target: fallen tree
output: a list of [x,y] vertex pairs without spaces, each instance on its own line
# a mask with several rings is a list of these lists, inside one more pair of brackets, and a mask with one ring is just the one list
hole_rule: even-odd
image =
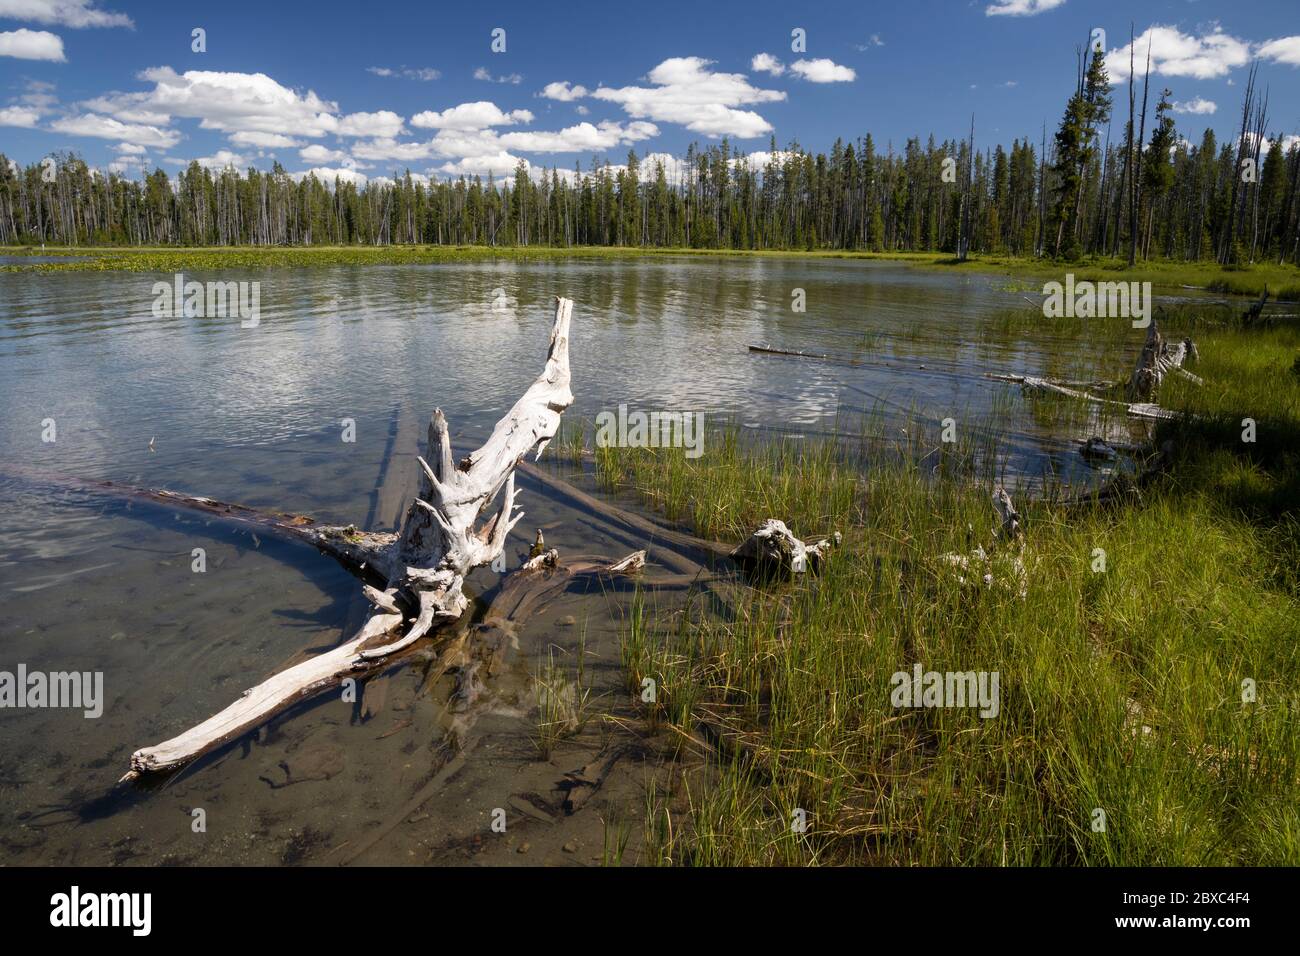
[[[181,766],[214,749],[287,707],[349,677],[359,678],[443,625],[458,620],[468,606],[463,581],[473,568],[489,564],[503,552],[507,536],[524,514],[515,512],[514,469],[519,460],[535,448],[538,457],[557,431],[563,411],[572,404],[568,348],[572,300],[558,298],[544,371],[495,427],[482,447],[455,462],[446,419],[440,409],[434,411],[428,432],[428,459],[417,458],[422,473],[420,491],[408,508],[401,528],[396,534],[359,532],[353,527],[311,527],[292,516],[269,524],[277,531],[301,536],[361,570],[384,579],[384,588],[361,585],[375,610],[355,635],[340,646],[272,676],[213,717],[171,739],[135,752],[124,780]],[[193,498],[192,503],[230,509],[209,499]],[[493,513],[480,524],[479,519],[491,509]]]
[[1180,418],[1180,413],[1160,406],[1151,400],[1159,386],[1168,374],[1177,373],[1200,385],[1204,380],[1185,368],[1185,364],[1197,360],[1198,352],[1191,338],[1171,345],[1159,332],[1157,321],[1153,318],[1148,327],[1147,336],[1134,369],[1124,384],[1126,401],[1103,397],[1081,389],[1110,389],[1118,387],[1114,382],[1067,381],[1035,376],[985,373],[987,378],[1019,384],[1026,389],[1047,392],[1097,404],[1123,407],[1129,416],[1152,420],[1170,420]]

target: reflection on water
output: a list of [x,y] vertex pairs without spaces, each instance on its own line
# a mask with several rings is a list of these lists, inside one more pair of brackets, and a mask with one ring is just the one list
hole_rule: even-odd
[[[186,278],[261,281],[261,323],[245,330],[235,318],[155,318],[152,285],[171,276],[100,273],[0,276],[0,445],[9,461],[33,469],[175,489],[362,524],[373,514],[375,483],[402,415],[423,420],[435,405],[447,409],[457,449],[477,444],[541,367],[555,294],[576,300],[571,353],[577,417],[618,406],[700,412],[713,424],[733,420],[806,435],[850,431],[864,410],[904,427],[913,419],[977,421],[995,411],[1011,435],[1011,472],[1072,474],[1082,468],[1069,442],[1053,436],[984,372],[1060,374],[1077,359],[1078,341],[1047,324],[1013,336],[982,334],[996,311],[1025,305],[1020,294],[998,290],[996,277],[932,273],[883,263],[765,259],[654,260],[368,267],[186,274]],[[136,747],[156,742],[203,718],[303,649],[328,647],[364,612],[351,579],[331,563],[296,547],[144,505],[132,506],[0,475],[0,669],[103,670],[108,705],[99,721],[58,710],[0,710],[0,862],[283,862],[286,831],[335,845],[394,809],[420,778],[432,718],[420,717],[420,675],[402,670],[391,676],[390,710],[410,709],[410,730],[381,739],[338,699],[320,701],[224,756],[220,770],[184,774],[157,795],[98,804]],[[347,755],[335,779],[273,789],[266,774],[304,747]],[[548,539],[577,553],[599,550],[550,502],[525,501],[532,521],[561,523]],[[750,343],[854,357],[859,365],[751,355]],[[198,837],[189,826],[194,805],[221,825]],[[190,570],[195,547],[206,549],[207,573]],[[796,288],[806,293],[807,312],[791,311]],[[355,421],[356,442],[342,441],[344,419]]]

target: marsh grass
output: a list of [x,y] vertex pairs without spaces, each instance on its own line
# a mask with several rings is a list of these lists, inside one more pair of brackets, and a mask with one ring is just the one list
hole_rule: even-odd
[[[1160,426],[1154,440],[1173,443],[1173,466],[1138,497],[1110,508],[1022,500],[1028,593],[960,584],[936,558],[993,542],[992,471],[978,466],[978,442],[936,463],[931,433],[865,458],[841,440],[746,442],[733,429],[694,462],[674,450],[604,449],[596,453],[599,480],[676,516],[703,537],[738,541],[766,517],[781,517],[801,538],[842,529],[846,541],[821,575],[742,592],[727,618],[694,610],[660,616],[640,598],[623,625],[623,654],[631,689],[651,675],[660,688],[645,717],[681,738],[712,739],[711,757],[672,797],[657,790],[646,797],[646,849],[650,861],[679,864],[1173,865],[1300,864],[1300,478],[1300,379],[1289,373],[1300,347],[1295,328],[1249,331],[1204,322],[1197,334],[1204,388],[1172,378],[1161,402],[1192,413],[1186,421]],[[890,676],[919,662],[936,671],[998,671],[1001,711],[985,719],[974,709],[895,709]],[[1245,417],[1256,420],[1256,442],[1240,440]],[[790,826],[799,808],[809,817],[807,833]]]
[[534,741],[542,759],[550,759],[558,742],[580,732],[589,718],[590,690],[584,683],[584,665],[585,649],[584,642],[580,642],[576,670],[571,677],[569,668],[556,662],[554,645],[548,647],[545,660],[539,662],[534,678],[538,703],[537,725]]

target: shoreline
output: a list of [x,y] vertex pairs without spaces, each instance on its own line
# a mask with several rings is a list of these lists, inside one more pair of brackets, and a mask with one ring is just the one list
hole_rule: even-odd
[[1165,292],[1199,291],[1258,297],[1267,286],[1272,300],[1300,300],[1300,267],[1261,262],[1247,267],[1224,267],[1215,262],[1147,261],[1130,270],[1123,260],[1103,259],[1063,262],[1009,254],[974,256],[961,263],[945,252],[877,252],[865,250],[753,250],[602,246],[470,246],[390,245],[386,246],[344,246],[114,247],[96,246],[39,248],[28,246],[0,247],[0,256],[78,257],[77,261],[2,264],[0,273],[48,273],[94,271],[161,272],[224,267],[251,268],[293,268],[344,265],[393,265],[491,261],[617,260],[663,258],[822,260],[853,260],[895,263],[928,270],[999,275],[1012,280],[1047,280],[1070,273],[1080,280],[1108,280],[1151,281],[1154,290]]

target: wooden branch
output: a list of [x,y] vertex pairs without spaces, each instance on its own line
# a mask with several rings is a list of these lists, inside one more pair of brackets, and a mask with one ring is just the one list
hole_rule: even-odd
[[[364,536],[349,529],[324,535],[322,541],[347,554],[359,538],[366,547],[365,560],[387,577],[387,588],[365,592],[377,609],[356,636],[331,651],[283,671],[254,688],[217,715],[172,740],[134,752],[126,779],[142,773],[166,770],[193,760],[297,701],[391,657],[462,614],[469,602],[462,590],[464,578],[476,567],[489,564],[503,552],[507,535],[523,515],[516,515],[513,471],[520,458],[536,447],[539,453],[557,432],[563,411],[572,404],[568,347],[572,301],[558,297],[544,371],[497,424],[485,444],[454,466],[447,423],[440,409],[434,411],[428,432],[428,461],[418,459],[422,475],[420,493],[408,509],[399,535]],[[478,520],[500,494],[500,509],[479,527]],[[391,612],[398,604],[418,611],[413,619]]]

